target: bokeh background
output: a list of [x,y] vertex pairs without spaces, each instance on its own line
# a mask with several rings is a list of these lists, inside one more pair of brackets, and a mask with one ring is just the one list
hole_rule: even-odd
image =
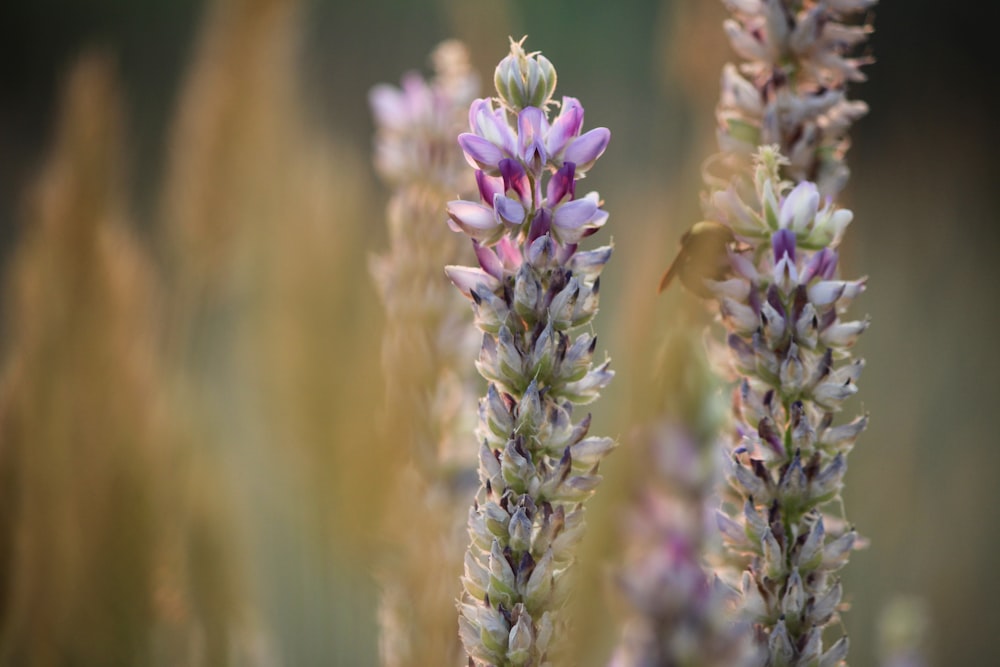
[[[713,150],[713,111],[721,65],[733,57],[720,29],[723,10],[715,0],[570,1],[372,0],[365,2],[266,0],[33,0],[0,6],[0,266],[4,271],[0,415],[0,664],[191,664],[376,665],[374,559],[394,444],[378,438],[380,305],[366,271],[368,256],[385,248],[384,208],[388,195],[371,168],[368,88],[427,65],[427,54],[444,37],[463,38],[486,82],[512,34],[545,53],[559,69],[559,90],[584,101],[588,125],[612,128],[612,144],[589,180],[607,202],[617,254],[606,272],[598,331],[619,375],[596,409],[594,432],[623,435],[649,387],[658,342],[685,294],[656,298],[654,287],[681,234],[697,217],[699,162]],[[843,202],[857,212],[842,253],[848,274],[869,276],[869,291],[853,308],[875,319],[858,348],[868,362],[856,408],[871,411],[871,425],[851,456],[845,498],[849,515],[873,546],[855,555],[845,575],[852,665],[878,665],[878,617],[900,595],[922,599],[930,618],[923,642],[930,665],[993,665],[1000,618],[1000,547],[997,349],[998,154],[995,33],[1000,17],[992,3],[885,2],[876,11],[869,81],[852,89],[872,110],[853,130],[852,177]],[[618,630],[606,579],[634,463],[622,447],[605,468],[609,482],[595,498],[573,613],[581,635],[579,664],[602,665]]]

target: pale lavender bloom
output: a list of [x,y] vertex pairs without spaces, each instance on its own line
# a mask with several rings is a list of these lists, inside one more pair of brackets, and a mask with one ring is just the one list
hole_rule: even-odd
[[450,40],[439,46],[433,56],[437,77],[429,82],[416,72],[405,74],[399,87],[379,83],[369,92],[369,101],[376,124],[375,165],[383,179],[394,185],[408,185],[422,183],[451,192],[468,190],[468,174],[461,166],[461,153],[454,148],[454,134],[460,130],[464,110],[479,90],[478,79],[469,67],[464,45]]
[[843,158],[850,144],[846,136],[851,124],[867,112],[867,104],[846,99],[846,84],[865,80],[861,69],[871,58],[851,56],[871,33],[871,25],[850,23],[851,19],[875,4],[874,0],[808,0],[794,3],[789,0],[725,0],[733,16],[724,26],[735,51],[747,61],[739,68],[728,64],[723,72],[721,97],[717,113],[719,122],[718,139],[723,152],[748,157],[762,145],[777,144],[789,161],[783,171],[795,181],[813,180],[824,195],[836,195],[844,186],[849,175]]
[[479,407],[479,475],[482,486],[469,513],[468,530],[471,543],[466,558],[458,629],[471,663],[478,665],[544,665],[553,651],[560,623],[557,613],[566,595],[566,572],[584,527],[582,502],[591,495],[601,479],[596,466],[615,446],[613,439],[588,436],[590,417],[574,422],[574,407],[595,400],[613,376],[606,361],[594,367],[595,337],[578,329],[592,320],[597,311],[600,273],[612,250],[608,247],[579,252],[577,243],[603,226],[608,217],[596,192],[578,198],[575,183],[604,151],[610,134],[603,128],[582,134],[583,108],[575,98],[564,98],[560,115],[551,120],[548,111],[555,82],[555,68],[538,54],[527,54],[512,40],[511,53],[496,70],[498,99],[476,99],[469,111],[470,130],[458,140],[476,174],[480,203],[460,200],[448,203],[449,225],[471,239],[479,267],[447,266],[446,275],[470,299],[482,342],[477,368],[489,385]]
[[[679,425],[686,417],[675,414],[642,433],[638,440],[653,472],[647,488],[626,525],[627,557],[618,574],[618,583],[631,612],[609,667],[662,667],[691,664],[706,667],[757,667],[764,656],[751,645],[750,623],[733,621],[732,608],[739,594],[706,571],[701,562],[706,545],[705,515],[713,483],[710,451],[715,442],[713,429],[699,437],[694,434],[695,424]],[[692,371],[683,367],[676,371],[686,376]]]

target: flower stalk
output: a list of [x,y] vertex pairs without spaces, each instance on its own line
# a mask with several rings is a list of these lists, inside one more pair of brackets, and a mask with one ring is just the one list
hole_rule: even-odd
[[592,402],[613,377],[608,361],[593,365],[596,337],[582,329],[597,313],[601,271],[612,253],[609,246],[581,252],[578,242],[599,230],[609,218],[596,191],[577,197],[576,185],[604,151],[611,134],[603,127],[582,134],[584,109],[576,98],[563,97],[556,117],[550,117],[557,74],[549,61],[537,53],[525,53],[520,42],[511,41],[511,52],[496,69],[497,98],[475,100],[469,114],[471,130],[458,140],[475,172],[481,202],[453,201],[448,204],[449,225],[472,239],[479,267],[449,266],[445,272],[469,300],[483,340],[477,366],[489,387],[479,406],[479,490],[468,517],[469,547],[466,555],[459,623],[461,639],[472,665],[547,665],[556,643],[560,609],[567,594],[567,573],[584,527],[584,502],[600,483],[599,463],[616,445],[611,438],[588,437],[590,415],[574,422],[574,407]]
[[734,397],[735,435],[724,470],[729,494],[716,519],[727,549],[723,569],[740,589],[742,615],[754,624],[771,666],[841,665],[849,648],[846,636],[824,648],[823,630],[836,619],[843,591],[837,573],[861,541],[854,529],[832,510],[842,511],[841,492],[848,454],[867,422],[867,415],[835,426],[834,416],[855,392],[864,361],[851,357],[850,348],[868,325],[868,320],[842,320],[849,303],[865,290],[865,280],[842,280],[837,277],[837,247],[853,213],[829,203],[821,205],[817,185],[807,181],[794,186],[779,175],[786,162],[775,147],[763,147],[757,152],[752,192],[738,194],[735,187],[711,193],[707,216],[730,229],[736,241],[728,254],[732,273],[725,279],[704,281],[717,300],[719,315],[726,329],[729,360],[738,382]]
[[858,23],[854,18],[874,5],[877,0],[723,0],[733,16],[723,24],[735,51],[747,61],[738,67],[730,64],[723,69],[721,96],[717,112],[719,142],[726,160],[740,162],[749,172],[748,162],[759,146],[776,144],[788,162],[782,166],[782,176],[796,182],[813,180],[823,196],[835,196],[846,184],[849,174],[844,158],[850,144],[847,135],[852,123],[867,113],[866,103],[846,98],[846,84],[866,79],[860,68],[871,61],[869,57],[852,55],[873,31],[868,20]]

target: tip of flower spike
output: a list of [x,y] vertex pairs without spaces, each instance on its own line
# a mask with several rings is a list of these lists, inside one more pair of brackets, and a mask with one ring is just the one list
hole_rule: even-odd
[[522,47],[527,36],[518,41],[510,37],[510,54],[502,60],[495,70],[494,83],[501,102],[516,113],[527,107],[546,108],[550,102],[555,89],[557,76],[555,68],[550,61],[538,52],[526,53]]

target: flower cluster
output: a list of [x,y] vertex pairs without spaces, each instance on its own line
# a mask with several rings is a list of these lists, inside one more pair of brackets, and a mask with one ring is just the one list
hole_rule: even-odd
[[708,216],[731,230],[736,241],[730,252],[731,276],[705,282],[718,301],[720,315],[728,331],[730,358],[739,382],[735,395],[736,439],[728,455],[725,472],[731,494],[717,518],[728,552],[728,563],[741,573],[742,610],[768,648],[771,665],[838,665],[847,653],[846,636],[824,652],[822,630],[836,617],[842,589],[835,574],[861,540],[842,519],[826,513],[831,506],[838,507],[848,453],[868,420],[864,417],[834,426],[834,415],[855,392],[864,361],[852,359],[849,349],[868,325],[868,320],[842,321],[847,305],[864,290],[865,280],[838,280],[836,247],[853,214],[821,202],[816,186],[806,181],[794,187],[779,176],[783,160],[775,147],[764,147],[757,153],[753,192],[738,193],[736,186],[711,194]]
[[705,667],[748,667],[759,664],[759,654],[749,641],[748,622],[734,623],[731,610],[736,601],[732,589],[704,570],[702,559],[707,540],[704,520],[714,479],[707,445],[715,444],[714,437],[703,441],[692,430],[676,421],[665,419],[642,434],[646,447],[642,449],[656,478],[643,493],[641,500],[627,524],[628,551],[619,575],[620,587],[632,611],[621,641],[610,663],[610,667],[656,667],[662,665],[696,664]]
[[478,77],[471,71],[465,46],[459,42],[452,40],[439,44],[432,56],[436,77],[429,83],[418,72],[410,72],[403,77],[401,87],[384,84],[376,85],[369,94],[369,101],[376,122],[375,165],[382,178],[392,185],[406,185],[421,183],[446,192],[467,191],[469,179],[454,144],[455,134],[461,130],[461,116],[479,90]]
[[616,445],[610,438],[588,437],[590,415],[574,423],[574,406],[592,402],[613,377],[606,361],[594,368],[595,336],[574,331],[590,322],[597,312],[600,273],[611,254],[611,247],[579,252],[577,242],[603,226],[608,217],[596,192],[576,198],[576,183],[603,152],[611,134],[603,128],[581,134],[584,110],[575,98],[563,98],[559,115],[550,121],[548,112],[556,76],[551,63],[512,41],[510,54],[496,69],[498,100],[476,100],[470,107],[470,131],[458,139],[476,174],[481,202],[453,201],[447,206],[452,227],[471,237],[480,267],[448,266],[446,272],[454,283],[472,302],[476,323],[484,336],[477,367],[489,385],[479,407],[479,493],[469,513],[468,530],[471,542],[465,561],[459,623],[461,639],[472,662],[478,665],[545,665],[553,649],[559,622],[557,614],[566,593],[566,573],[584,526],[583,502],[599,484],[598,464]]
[[720,145],[725,153],[750,157],[760,145],[777,144],[789,160],[784,174],[795,181],[814,180],[824,195],[835,195],[844,187],[849,173],[843,159],[849,145],[847,133],[852,123],[867,112],[866,103],[846,99],[846,83],[865,79],[860,69],[870,59],[850,56],[872,31],[868,23],[852,24],[847,21],[875,4],[875,0],[725,0],[734,17],[724,23],[734,50],[748,61],[739,68],[728,64],[723,72],[721,97],[718,112]]

